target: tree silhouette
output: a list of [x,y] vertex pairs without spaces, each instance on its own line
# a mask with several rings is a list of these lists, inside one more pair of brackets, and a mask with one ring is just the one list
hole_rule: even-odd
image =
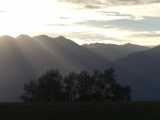
[[123,87],[116,83],[117,84],[112,84],[111,86],[111,90],[113,95],[112,100],[115,101],[127,101],[131,100],[130,94],[131,90],[129,86],[127,86]]
[[111,66],[109,69],[105,69],[103,73],[102,80],[104,85],[105,85],[103,93],[104,93],[104,99],[111,100],[113,100],[113,95],[114,97],[112,90],[112,85],[115,84],[116,80],[116,76],[114,72],[115,72],[113,68]]
[[76,99],[77,91],[77,87],[76,89],[77,85],[77,74],[73,72],[72,72],[67,76],[65,76],[64,81],[64,87],[65,85],[64,89],[65,89],[64,93],[65,95],[65,99],[68,101],[74,101]]
[[58,70],[56,69],[51,69],[53,70],[49,70],[39,78],[38,83],[38,90],[39,96],[40,101],[48,101],[46,102],[53,101],[60,101],[62,98],[62,76]]
[[92,95],[92,99],[96,101],[101,101],[103,99],[103,95],[105,87],[105,85],[102,80],[103,75],[102,72],[98,71],[100,70],[95,70],[93,75],[92,78],[94,81],[93,91]]
[[25,84],[24,87],[25,92],[21,97],[20,95],[20,99],[21,99],[25,102],[31,102],[38,101],[37,89],[38,85],[37,87],[37,82],[36,82],[32,80],[30,80],[29,84]]
[[62,98],[63,94],[62,89],[62,84],[61,86],[62,81],[62,77],[60,73],[57,69],[53,69],[46,71],[38,80],[37,82],[34,82],[32,79],[29,84],[25,84],[24,87],[25,93],[19,98],[22,99],[24,101],[29,101],[27,102],[34,101],[47,102],[56,101],[60,101]]
[[82,71],[79,75],[78,73],[77,89],[79,97],[79,100],[82,101],[89,101],[91,97],[92,91],[93,81],[94,83],[93,78],[92,80],[88,72],[86,71]]
[[116,79],[115,70],[111,67],[107,69],[106,69],[102,72],[98,71],[100,70],[95,70],[93,75],[92,77],[94,80],[94,84],[93,88],[94,88],[93,90],[92,99],[98,101],[106,100],[109,101],[122,101],[126,100],[126,101],[131,99],[130,95],[131,91],[130,87],[128,86],[123,87],[121,86],[117,83],[116,84]]
[[128,85],[124,87],[117,83],[116,82],[116,77],[114,69],[111,67],[101,72],[99,70],[95,70],[93,75],[91,75],[86,71],[81,71],[78,75],[74,72],[69,73],[68,75],[63,78],[59,71],[56,69],[52,69],[47,71],[36,81],[31,80],[29,83],[24,85],[24,87],[25,93],[19,98],[21,99],[25,102],[41,102],[62,101],[126,101],[131,100],[131,95],[130,97],[131,89]]

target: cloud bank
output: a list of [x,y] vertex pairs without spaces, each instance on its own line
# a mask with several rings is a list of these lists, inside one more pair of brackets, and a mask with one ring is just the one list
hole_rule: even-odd
[[100,9],[105,8],[111,6],[118,6],[131,5],[129,6],[136,5],[142,5],[149,4],[160,3],[160,1],[158,0],[68,0],[70,1],[66,0],[57,0],[57,2],[63,2],[72,4],[81,5],[85,8],[91,9],[95,8],[96,9]]

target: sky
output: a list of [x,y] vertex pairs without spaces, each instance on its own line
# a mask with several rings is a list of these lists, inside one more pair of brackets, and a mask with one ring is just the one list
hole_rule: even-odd
[[53,37],[63,36],[74,41],[79,44],[92,43],[99,43],[124,44],[129,43],[148,46],[155,46],[160,44],[160,0],[0,0],[0,36],[5,35],[9,35],[15,37],[21,34],[26,34],[32,36],[40,35],[44,34]]

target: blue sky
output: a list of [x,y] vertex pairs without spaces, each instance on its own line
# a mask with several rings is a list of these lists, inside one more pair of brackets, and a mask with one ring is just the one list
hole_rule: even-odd
[[89,43],[93,43],[97,42],[102,43],[123,44],[130,43],[149,46],[155,46],[160,44],[159,40],[160,36],[160,13],[160,1],[156,0],[93,0],[6,0],[4,1],[0,1],[0,24],[1,28],[0,31],[0,35],[10,35],[15,37],[21,34],[27,34],[31,36],[45,34],[52,37],[56,37],[61,35],[73,40],[74,41],[79,44]]

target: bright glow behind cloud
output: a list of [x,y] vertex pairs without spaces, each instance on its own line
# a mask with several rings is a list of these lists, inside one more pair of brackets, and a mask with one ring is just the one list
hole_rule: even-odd
[[[47,34],[54,37],[54,36],[63,35],[74,40],[79,43],[101,42],[122,44],[127,42],[131,42],[136,44],[151,45],[155,45],[159,44],[159,36],[154,34],[159,34],[160,28],[155,27],[155,28],[152,27],[154,22],[159,20],[160,20],[160,13],[159,15],[160,7],[160,2],[155,0],[118,0],[114,1],[108,0],[84,0],[47,0],[5,0],[4,2],[0,1],[0,24],[1,28],[0,31],[0,35],[4,35],[6,34],[11,35],[15,37],[22,33],[32,35],[43,34]],[[159,22],[156,22],[155,26],[159,26]],[[140,37],[134,36],[137,34],[143,34],[138,36]],[[147,24],[149,20],[151,24]],[[155,37],[149,37],[153,35]],[[156,19],[149,19],[154,18]]]

